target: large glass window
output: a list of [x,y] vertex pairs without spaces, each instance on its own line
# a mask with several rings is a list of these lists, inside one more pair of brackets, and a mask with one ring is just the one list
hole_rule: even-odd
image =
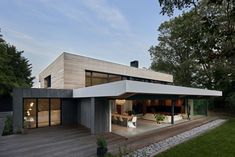
[[24,102],[24,128],[35,128],[36,126],[36,99],[25,99]]
[[125,79],[127,79],[127,77],[119,75],[104,73],[90,71],[86,71],[85,74],[85,85],[86,87],[95,85],[102,84],[110,82],[119,81]]
[[122,78],[120,75],[111,75],[110,73],[109,78],[109,82],[119,81],[123,79]]
[[160,81],[147,79],[134,77],[128,76],[124,76],[116,74],[112,74],[99,72],[90,71],[86,71],[85,74],[85,85],[86,87],[100,84],[104,84],[105,83],[118,81],[123,80],[132,80],[144,82],[149,82],[165,84],[165,83]]
[[91,86],[92,86],[92,72],[88,71],[86,71],[85,74],[86,78],[85,76],[86,87]]
[[108,74],[94,72],[92,74],[92,85],[94,85],[103,84],[108,82]]
[[24,99],[24,108],[23,106],[24,112],[24,128],[32,128],[48,126],[53,125],[60,125],[61,123],[61,100],[59,99],[38,99],[34,98],[36,99]]
[[48,126],[49,124],[49,99],[38,99],[38,127]]
[[61,112],[60,108],[61,102],[60,104],[60,99],[51,99],[50,103],[51,107],[50,106],[51,110],[51,115],[50,113],[51,118],[50,116],[51,121],[51,125],[59,125],[61,123],[60,118],[61,120],[60,116],[61,118]]

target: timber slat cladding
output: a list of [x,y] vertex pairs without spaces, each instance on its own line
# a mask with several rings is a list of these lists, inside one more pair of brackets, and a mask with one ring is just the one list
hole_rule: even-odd
[[85,87],[85,70],[97,71],[98,72],[112,73],[122,75],[126,75],[134,77],[138,77],[142,76],[146,79],[150,79],[169,82],[173,82],[173,76],[168,74],[157,72],[152,71],[139,68],[130,67],[128,66],[110,62],[100,60],[86,57],[72,54],[68,53],[63,53],[52,63],[44,70],[40,73],[40,77],[39,78],[41,86],[42,87],[44,87],[44,80],[47,76],[51,75],[51,87],[54,88],[63,88],[68,89],[77,88],[81,88]]

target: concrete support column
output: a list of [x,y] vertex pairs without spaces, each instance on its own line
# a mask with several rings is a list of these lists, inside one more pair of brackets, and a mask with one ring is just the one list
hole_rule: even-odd
[[174,100],[172,100],[171,113],[171,124],[174,124],[174,108],[176,101]]
[[109,112],[109,132],[112,132],[112,106],[114,102],[112,101],[114,100],[109,100],[109,107],[108,105],[109,109],[108,108]]
[[111,131],[110,130],[110,122],[111,124],[110,117],[110,107],[109,100],[105,98],[91,98],[90,105],[91,105],[90,112],[91,116],[90,121],[90,125],[91,133],[94,134],[100,134]]
[[91,116],[90,123],[91,127],[90,130],[91,128],[91,133],[94,134],[96,133],[95,124],[95,117],[96,119],[95,114],[95,98],[93,98],[95,97],[91,98],[91,105],[90,112]]

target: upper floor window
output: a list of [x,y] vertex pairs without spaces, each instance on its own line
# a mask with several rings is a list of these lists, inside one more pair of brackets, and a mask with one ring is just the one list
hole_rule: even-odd
[[50,75],[45,78],[44,79],[44,88],[47,88],[51,87],[51,75]]
[[99,72],[89,71],[85,71],[85,85],[86,87],[100,84],[104,84],[105,83],[118,81],[123,80],[133,80],[137,81],[146,82],[159,83],[163,84],[165,83],[160,81],[147,79],[134,77],[120,75],[114,74],[105,73]]

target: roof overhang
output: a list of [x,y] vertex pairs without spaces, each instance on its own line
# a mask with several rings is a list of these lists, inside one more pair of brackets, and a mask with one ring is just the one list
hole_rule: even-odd
[[153,83],[143,82],[128,80],[124,80],[120,81],[109,83],[82,88],[73,90],[73,97],[76,98],[100,97],[130,97],[137,94],[152,95],[164,96],[168,95],[177,96],[198,96],[213,97],[222,96],[222,91],[210,90],[205,89],[193,88],[178,86],[168,85]]

